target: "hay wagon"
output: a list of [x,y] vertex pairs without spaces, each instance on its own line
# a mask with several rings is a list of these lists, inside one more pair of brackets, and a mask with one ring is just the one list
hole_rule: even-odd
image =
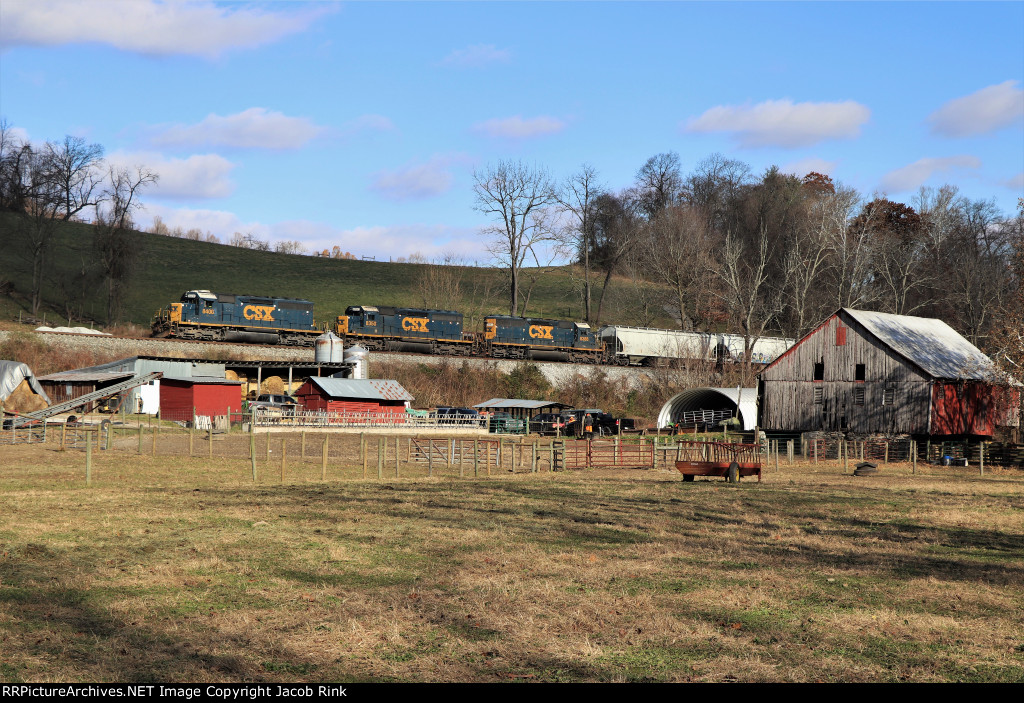
[[759,483],[761,479],[761,461],[760,446],[756,444],[746,444],[714,442],[681,441],[679,445],[679,452],[675,467],[683,476],[684,481],[693,481],[696,476],[721,476],[731,483],[739,482],[742,476],[757,476]]

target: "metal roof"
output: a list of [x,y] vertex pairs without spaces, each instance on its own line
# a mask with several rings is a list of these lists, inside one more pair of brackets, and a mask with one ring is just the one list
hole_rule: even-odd
[[400,384],[394,380],[370,379],[346,379],[331,377],[309,377],[309,381],[319,388],[327,395],[333,398],[355,398],[389,400],[412,401],[414,397]]
[[545,407],[557,406],[562,407],[571,407],[567,404],[554,401],[545,401],[514,399],[494,398],[473,406],[476,408],[514,408],[537,409]]
[[938,319],[856,310],[844,308],[843,311],[897,353],[917,365],[928,374],[938,379],[966,379],[990,381],[997,379],[998,372],[993,362],[982,352],[944,322]]
[[41,382],[60,383],[91,382],[101,382],[117,380],[133,376],[134,374],[130,372],[97,372],[75,371],[67,371],[63,372],[59,372],[38,378]]
[[164,381],[210,385],[214,384],[223,385],[241,385],[242,381],[227,379],[223,377],[209,376],[200,376],[178,377],[165,375],[163,378]]

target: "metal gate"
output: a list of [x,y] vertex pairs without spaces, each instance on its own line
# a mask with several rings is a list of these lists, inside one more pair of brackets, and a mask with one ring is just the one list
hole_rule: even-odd
[[565,469],[584,468],[650,468],[655,466],[655,442],[641,439],[634,441],[622,441],[618,439],[606,440],[568,440],[564,442],[563,452],[564,460],[560,463]]

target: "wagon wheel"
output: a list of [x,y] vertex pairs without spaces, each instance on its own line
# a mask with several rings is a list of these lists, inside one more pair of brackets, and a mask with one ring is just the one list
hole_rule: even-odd
[[727,472],[727,481],[730,483],[739,483],[740,479],[740,475],[739,466],[737,462],[734,461],[730,463]]

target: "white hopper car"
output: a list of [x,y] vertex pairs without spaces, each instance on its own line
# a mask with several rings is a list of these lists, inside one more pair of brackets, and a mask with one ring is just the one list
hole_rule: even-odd
[[[742,362],[744,350],[744,337],[737,335],[703,333],[636,327],[606,326],[601,328],[599,334],[606,347],[607,361],[620,365],[656,365],[664,360],[684,359],[714,362],[721,361]],[[766,337],[755,341],[751,355],[751,363],[768,364],[796,343],[791,339]]]

